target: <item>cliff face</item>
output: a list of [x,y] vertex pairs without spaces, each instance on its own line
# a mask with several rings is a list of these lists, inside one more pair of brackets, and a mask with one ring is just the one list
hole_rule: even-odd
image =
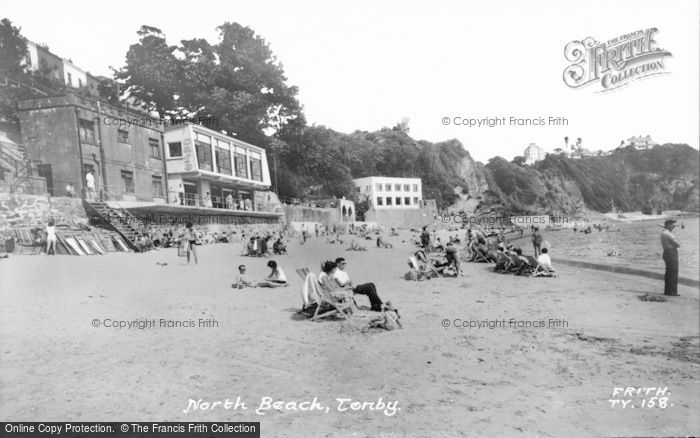
[[[698,211],[700,207],[700,193],[698,179],[700,155],[698,151],[686,145],[668,144],[644,151],[638,151],[632,148],[619,149],[609,156],[572,159],[552,155],[533,166],[524,166],[495,157],[485,165],[473,161],[469,155],[461,160],[459,175],[469,189],[469,194],[480,201],[472,210],[476,214],[547,214],[585,215],[588,210],[603,212],[616,211],[638,211],[644,208]],[[461,210],[470,212],[463,199],[449,208],[453,211]]]

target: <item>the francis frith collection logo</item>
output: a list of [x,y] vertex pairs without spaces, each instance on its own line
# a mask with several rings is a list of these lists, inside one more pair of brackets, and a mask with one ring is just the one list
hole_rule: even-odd
[[586,38],[581,41],[572,41],[565,46],[565,54],[566,60],[572,63],[564,70],[563,79],[567,86],[574,88],[578,88],[588,85],[599,83],[601,88],[598,92],[612,91],[642,78],[665,73],[664,57],[672,56],[671,52],[658,47],[654,38],[657,28],[650,28],[645,30],[640,30],[614,38],[605,42],[600,42],[591,37]]

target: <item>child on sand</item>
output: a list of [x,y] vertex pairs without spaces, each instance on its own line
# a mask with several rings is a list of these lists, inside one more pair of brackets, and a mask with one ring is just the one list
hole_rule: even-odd
[[398,328],[403,328],[399,320],[400,316],[397,309],[393,308],[391,301],[387,301],[382,307],[382,315],[370,321],[369,326],[371,328],[382,328],[388,331],[394,330]]
[[239,272],[236,276],[235,281],[231,286],[233,288],[243,289],[245,287],[257,287],[257,281],[250,279],[246,274],[247,269],[245,265],[240,265],[238,268]]

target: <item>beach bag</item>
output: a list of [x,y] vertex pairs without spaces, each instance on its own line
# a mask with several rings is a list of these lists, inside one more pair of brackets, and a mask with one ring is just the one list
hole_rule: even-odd
[[178,257],[185,257],[187,254],[187,247],[188,243],[183,243],[178,246]]

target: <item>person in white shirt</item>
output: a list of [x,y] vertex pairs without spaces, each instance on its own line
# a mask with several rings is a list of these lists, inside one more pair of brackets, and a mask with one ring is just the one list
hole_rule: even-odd
[[86,178],[86,187],[87,191],[86,196],[87,194],[88,199],[94,199],[95,191],[95,179],[92,170],[87,173]]
[[56,256],[56,244],[57,240],[56,229],[54,221],[51,219],[46,227],[47,238],[46,241],[46,251],[47,255],[51,253]]
[[547,270],[551,272],[555,271],[553,267],[552,267],[550,255],[549,257],[548,253],[548,249],[546,248],[541,248],[541,253],[538,258],[537,260],[540,265]]
[[381,312],[383,302],[379,297],[374,283],[367,283],[359,285],[353,287],[352,282],[349,276],[345,271],[347,264],[346,260],[343,258],[337,258],[335,262],[337,268],[332,276],[336,283],[342,287],[351,287],[354,294],[360,294],[365,295],[369,298],[372,310],[374,311]]
[[274,260],[270,260],[267,265],[272,270],[269,276],[264,278],[258,285],[260,287],[269,287],[271,288],[287,286],[288,285],[286,277],[281,267],[280,268]]

